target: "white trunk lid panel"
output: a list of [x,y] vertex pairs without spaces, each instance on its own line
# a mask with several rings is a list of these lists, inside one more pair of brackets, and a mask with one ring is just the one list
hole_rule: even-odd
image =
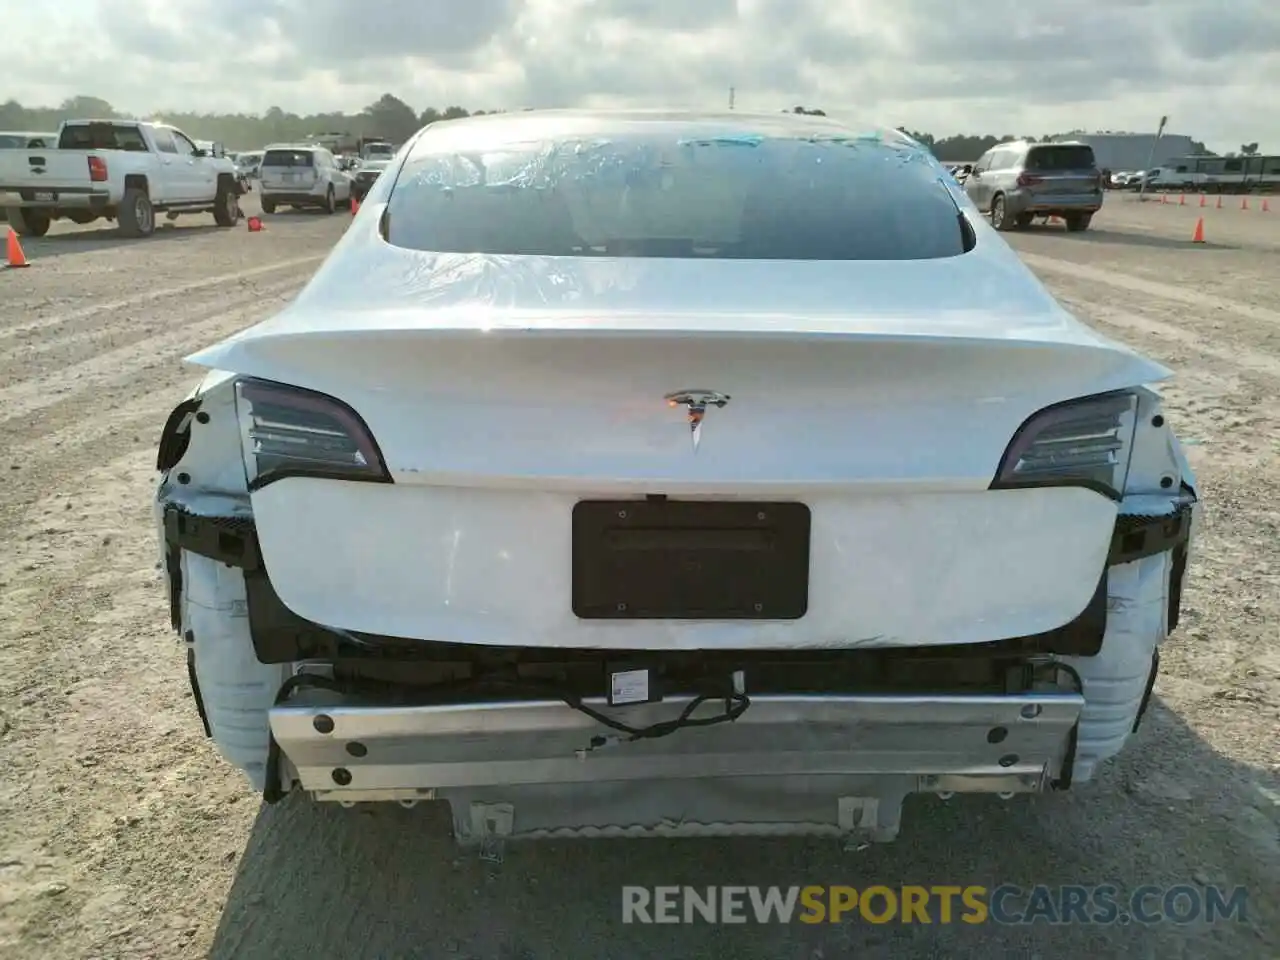
[[[354,406],[377,438],[395,482],[386,485],[296,478],[275,481],[252,495],[266,567],[283,602],[308,620],[351,630],[452,642],[615,648],[780,648],[980,642],[1056,629],[1083,611],[1102,575],[1117,508],[1113,501],[1084,489],[987,491],[1007,444],[1025,417],[1053,402],[1164,378],[1168,371],[1099,336],[1059,309],[1007,247],[979,223],[979,250],[951,260],[843,263],[535,258],[421,254],[389,247],[375,233],[380,206],[369,204],[292,309],[190,359],[205,365],[322,390]],[[812,508],[809,612],[795,621],[595,621],[577,619],[571,607],[571,516],[578,499],[644,496],[800,500]],[[684,410],[667,406],[662,397],[683,388],[728,393],[728,406],[708,411],[696,454]]]

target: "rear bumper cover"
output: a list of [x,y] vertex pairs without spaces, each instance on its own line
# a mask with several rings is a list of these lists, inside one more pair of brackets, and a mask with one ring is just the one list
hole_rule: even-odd
[[[1078,683],[1016,687],[1003,694],[751,694],[751,707],[735,720],[658,739],[618,742],[609,729],[566,703],[545,699],[428,704],[299,686],[300,674],[327,669],[301,653],[320,629],[298,618],[263,621],[264,585],[268,612],[283,610],[262,570],[251,517],[197,516],[174,503],[160,504],[175,626],[194,651],[193,688],[218,748],[272,802],[296,786],[325,801],[446,801],[460,842],[482,845],[502,837],[854,834],[876,841],[896,837],[903,798],[918,792],[1033,792],[1090,779],[1099,762],[1118,753],[1146,709],[1157,662],[1157,645],[1176,624],[1196,500],[1191,497],[1148,502],[1149,512],[1123,514],[1116,526],[1108,571],[1100,589],[1101,627],[1077,624],[1076,648],[1055,648],[1053,638],[1022,638],[999,645],[972,645],[965,654],[1007,662],[1054,661]],[[660,702],[609,709],[597,699],[584,702],[634,727],[673,718],[689,700],[674,695]],[[272,625],[276,653],[292,648],[294,662],[263,656],[255,649],[264,622]],[[589,651],[555,651],[564,657],[588,656]]]

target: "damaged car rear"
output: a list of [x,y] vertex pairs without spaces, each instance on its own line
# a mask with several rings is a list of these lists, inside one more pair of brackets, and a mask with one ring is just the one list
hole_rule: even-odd
[[909,793],[1033,793],[1086,781],[1136,730],[1155,681],[1161,642],[1175,629],[1199,505],[1195,480],[1152,387],[1170,371],[1095,333],[1060,307],[930,155],[892,129],[849,128],[824,116],[536,111],[431,124],[378,179],[342,239],[304,291],[281,313],[188,359],[211,372],[171,414],[159,448],[156,510],[173,627],[186,644],[192,688],[209,736],[270,803],[296,790],[318,801],[448,801],[459,842],[483,844],[514,837],[823,833],[892,840]]

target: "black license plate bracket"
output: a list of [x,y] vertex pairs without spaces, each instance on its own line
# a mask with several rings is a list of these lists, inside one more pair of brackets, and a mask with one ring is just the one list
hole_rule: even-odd
[[796,620],[807,613],[811,516],[808,506],[803,503],[681,500],[631,500],[623,501],[579,501],[572,516],[572,608],[580,619]]

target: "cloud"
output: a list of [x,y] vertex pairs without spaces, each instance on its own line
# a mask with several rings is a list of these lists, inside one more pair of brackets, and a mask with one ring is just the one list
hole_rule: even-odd
[[1241,0],[1218,6],[1195,0],[986,0],[965,5],[948,0],[524,0],[65,0],[42,7],[24,3],[5,13],[7,94],[27,103],[53,103],[83,93],[141,112],[170,108],[259,112],[274,104],[296,112],[360,108],[388,90],[418,108],[459,104],[472,108],[622,104],[722,107],[733,85],[740,108],[773,110],[801,104],[940,133],[1038,133],[1067,129],[1151,129],[1161,113],[1171,115],[1171,127],[1225,150],[1253,140],[1280,152],[1280,115],[1267,108],[1280,77],[1280,5],[1271,0]]

